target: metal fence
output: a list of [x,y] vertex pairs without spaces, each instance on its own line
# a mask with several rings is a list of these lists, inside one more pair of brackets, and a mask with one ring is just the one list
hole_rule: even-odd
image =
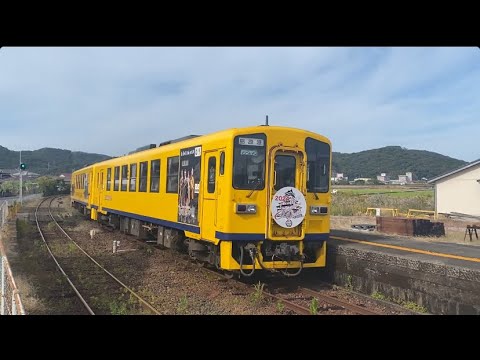
[[8,202],[6,201],[0,201],[0,228],[1,228],[6,224],[8,215]]
[[[10,206],[16,203],[19,203],[19,197],[17,196],[13,197],[0,198],[0,203],[4,202],[3,201],[7,202],[8,206]],[[42,193],[36,193],[38,194],[33,194],[25,195],[22,197],[23,201],[24,201],[41,198],[43,196]]]
[[[19,292],[14,280],[9,263],[0,238],[0,256],[1,260],[0,269],[0,286],[1,284],[0,293],[0,315],[26,315],[19,294]],[[8,202],[4,201],[0,203],[0,231],[7,222],[8,212]]]

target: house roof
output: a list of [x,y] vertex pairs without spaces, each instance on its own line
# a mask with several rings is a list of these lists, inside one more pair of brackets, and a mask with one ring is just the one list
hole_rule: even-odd
[[[28,171],[22,171],[22,176],[35,177],[40,176],[40,174]],[[21,176],[20,175],[20,172],[15,172],[17,173],[13,173],[10,175],[17,177]]]
[[67,181],[70,181],[71,179],[72,174],[70,173],[64,173],[58,176],[58,177]]
[[462,167],[444,174],[434,178],[428,181],[427,183],[434,183],[442,179],[460,172],[467,169],[474,167],[480,164],[480,159],[478,159]]

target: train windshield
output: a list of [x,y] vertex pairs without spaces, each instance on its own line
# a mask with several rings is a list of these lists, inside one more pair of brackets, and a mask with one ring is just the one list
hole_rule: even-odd
[[275,170],[275,182],[274,189],[278,191],[280,189],[287,186],[291,187],[295,187],[296,160],[294,156],[286,155],[276,155],[275,158],[274,168]]
[[235,189],[254,190],[252,189],[258,190],[263,189],[265,185],[265,164],[266,142],[266,138],[265,134],[251,134],[247,135],[242,135],[235,137],[234,142],[233,177],[233,186]]
[[306,138],[305,147],[307,155],[307,192],[314,192],[325,193],[329,191],[330,157],[330,145],[326,143],[310,138]]

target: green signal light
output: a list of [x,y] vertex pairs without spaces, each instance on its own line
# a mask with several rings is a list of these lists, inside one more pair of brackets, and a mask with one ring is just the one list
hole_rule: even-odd
[[20,169],[23,170],[27,169],[26,168],[26,164],[25,163],[21,163],[20,165]]

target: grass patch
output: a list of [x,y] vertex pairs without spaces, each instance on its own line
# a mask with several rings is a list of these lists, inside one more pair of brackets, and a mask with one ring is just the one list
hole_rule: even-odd
[[285,307],[284,303],[279,300],[278,300],[276,304],[276,308],[279,313],[283,313],[283,312],[285,308]]
[[74,252],[77,248],[75,244],[71,242],[69,244],[68,242],[67,249],[68,247],[68,252]]
[[373,299],[387,301],[398,304],[399,305],[409,310],[420,313],[427,313],[427,309],[423,306],[417,304],[417,303],[410,301],[405,301],[388,297],[381,293],[377,291],[374,291],[371,296]]
[[49,231],[53,231],[57,228],[57,224],[56,226],[55,222],[52,221],[47,224],[47,228]]
[[109,305],[110,313],[113,315],[128,315],[127,306],[125,303],[114,301],[112,301]]
[[346,288],[351,290],[352,288],[353,290],[353,279],[352,275],[347,275],[346,280]]
[[253,286],[255,290],[252,295],[252,300],[255,305],[259,304],[262,301],[263,297],[264,285],[266,284],[259,282]]
[[[90,302],[92,306],[97,314],[126,315],[132,314],[135,310],[136,300],[133,296],[130,296],[124,292],[116,298],[112,298],[110,294],[106,293],[95,296],[90,297]],[[83,284],[87,284],[88,280],[87,278],[83,278],[78,280]]]
[[376,291],[372,293],[371,297],[377,300],[382,300],[387,301],[388,299],[385,295],[379,292]]
[[317,315],[318,313],[318,300],[315,296],[311,301],[309,309],[311,315]]
[[423,306],[419,305],[418,304],[414,302],[409,301],[407,302],[402,302],[402,304],[401,305],[407,309],[417,312],[422,313],[427,313],[427,309]]
[[177,307],[177,314],[186,314],[188,309],[188,300],[186,295],[184,295],[184,296],[180,298],[179,303]]
[[366,189],[338,189],[337,194],[363,195],[381,194],[385,195],[389,195],[401,197],[424,196],[434,196],[434,189],[418,190],[391,189],[374,188],[376,189],[370,188],[372,189]]
[[18,218],[16,222],[17,232],[17,236],[21,238],[30,237],[33,233],[35,228],[27,221],[23,220],[18,220]]
[[368,207],[381,208],[397,208],[400,212],[405,213],[410,209],[429,210],[434,210],[434,203],[433,192],[426,195],[419,194],[419,192],[405,193],[409,195],[404,196],[400,193],[382,194],[374,193],[363,195],[345,192],[339,192],[332,197],[331,215],[336,216],[353,216],[364,215]]

